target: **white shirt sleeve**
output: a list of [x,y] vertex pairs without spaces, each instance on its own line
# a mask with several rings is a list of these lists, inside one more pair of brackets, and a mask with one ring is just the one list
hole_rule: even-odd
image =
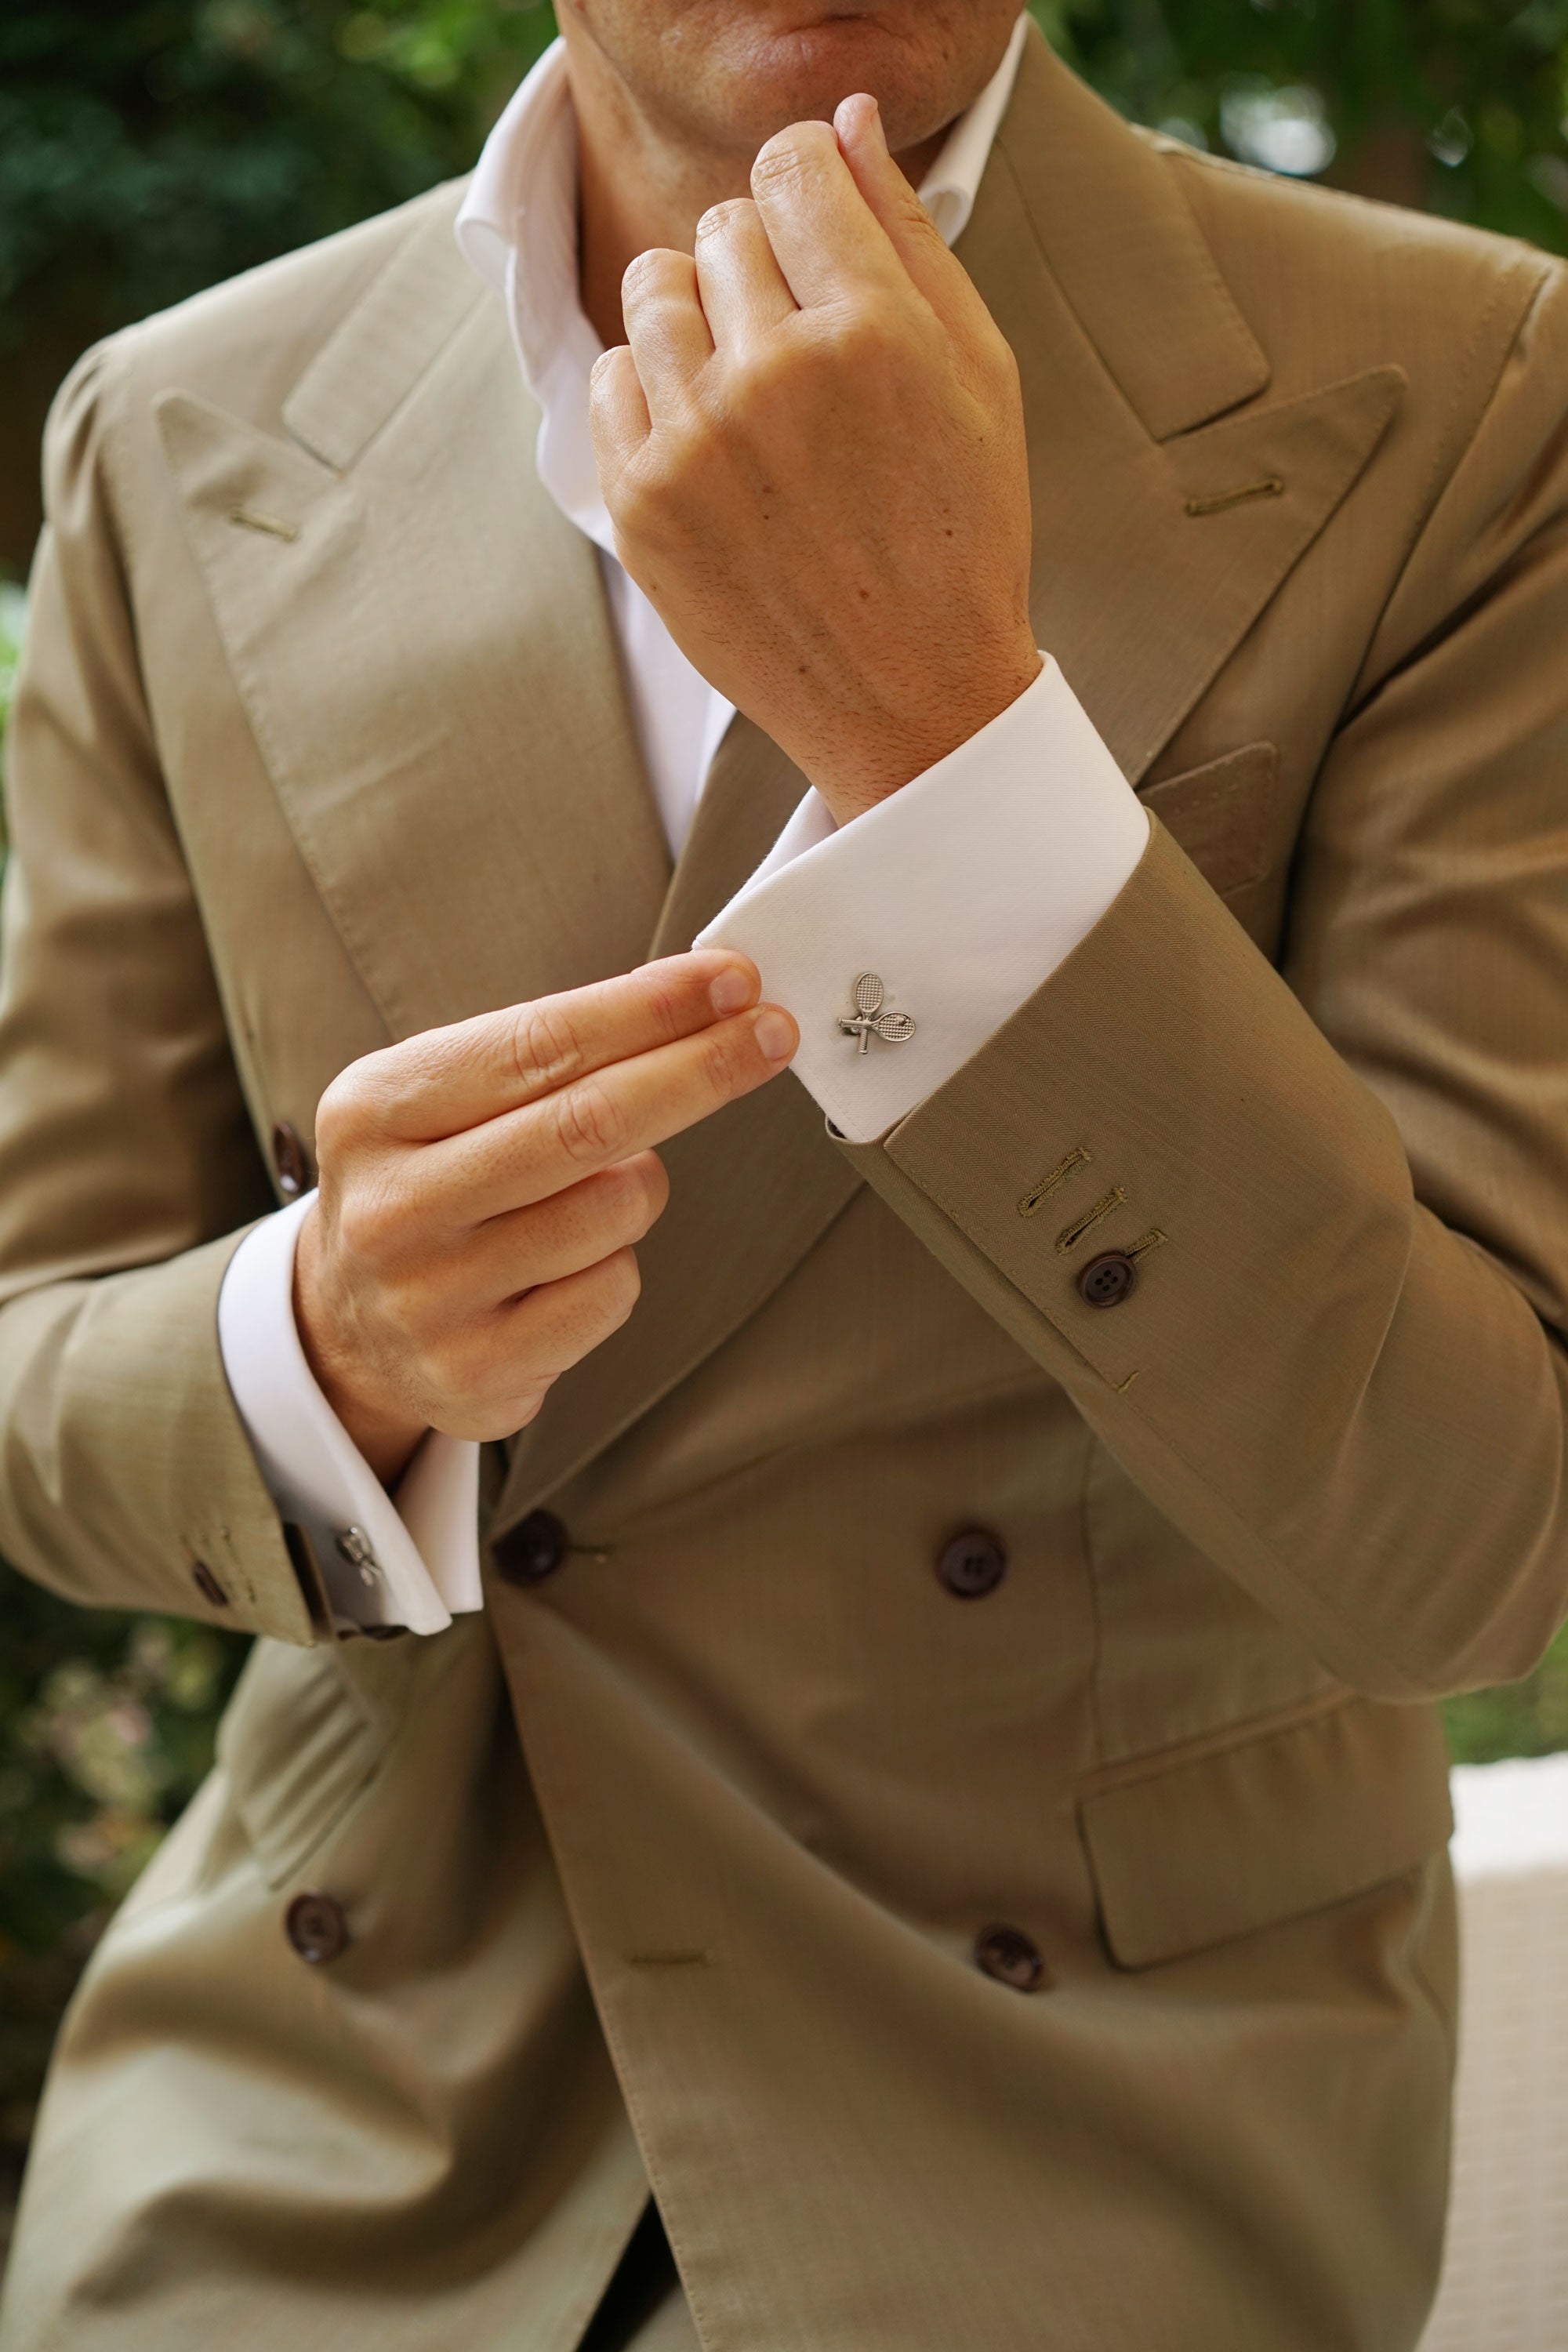
[[[1105,913],[1141,860],[1150,831],[1147,814],[1052,659],[1016,702],[952,753],[840,830],[814,790],[798,807],[772,853],[695,943],[740,949],[758,964],[764,998],[785,1005],[801,1026],[795,1071],[847,1140],[873,1142],[948,1080],[1043,983]],[[900,1042],[845,1028],[858,976],[874,974],[874,1014],[910,1016],[913,1030]]]
[[423,1634],[439,1632],[458,1614],[482,1607],[478,1544],[479,1445],[430,1432],[390,1496],[358,1451],[313,1378],[299,1338],[292,1306],[294,1255],[300,1223],[315,1197],[313,1192],[264,1221],[242,1243],[229,1264],[218,1301],[218,1339],[226,1379],[269,1491],[285,1518],[302,1524],[311,1540],[336,1614],[352,1625],[400,1624]]

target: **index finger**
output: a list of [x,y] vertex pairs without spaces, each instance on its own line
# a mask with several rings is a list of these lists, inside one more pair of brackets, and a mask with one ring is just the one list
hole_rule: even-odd
[[761,983],[751,960],[730,950],[702,950],[660,960],[627,973],[423,1033],[376,1056],[383,1131],[397,1140],[424,1143],[456,1135],[538,1099],[584,1076],[694,1034],[756,1002]]
[[865,199],[843,157],[835,130],[827,124],[805,121],[775,134],[761,149],[752,170],[752,190],[770,243],[794,298],[803,310],[837,301],[874,286],[908,298],[914,285],[893,244]]

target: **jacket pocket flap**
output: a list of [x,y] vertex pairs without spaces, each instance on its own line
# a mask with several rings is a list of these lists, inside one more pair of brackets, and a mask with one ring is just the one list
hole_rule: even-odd
[[1152,1966],[1347,1899],[1426,1860],[1452,1833],[1446,1745],[1436,1709],[1384,1706],[1352,1697],[1307,1718],[1130,1775],[1121,1771],[1080,1800],[1080,1820],[1111,1954],[1125,1968]]
[[1222,895],[1260,879],[1289,845],[1280,837],[1277,803],[1278,755],[1274,744],[1258,740],[1198,767],[1142,786],[1140,795],[1146,807],[1160,819],[1215,889]]

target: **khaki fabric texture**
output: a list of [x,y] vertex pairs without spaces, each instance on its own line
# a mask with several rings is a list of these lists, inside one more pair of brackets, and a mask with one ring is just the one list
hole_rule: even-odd
[[[1031,445],[1037,626],[1156,821],[1139,872],[1080,949],[956,1076],[877,1147],[841,1149],[791,1077],[678,1141],[637,1313],[487,1468],[488,1533],[548,1502],[575,1545],[558,1575],[426,1643],[327,1639],[224,1388],[213,1310],[227,1253],[271,1202],[265,1139],[366,1050],[684,945],[766,849],[803,781],[744,719],[734,722],[673,875],[638,761],[595,553],[543,496],[506,322],[454,252],[450,190],[118,336],[78,368],[50,428],[49,516],[16,719],[0,1058],[0,1548],[81,1600],[184,1610],[259,1634],[207,1785],[112,1927],[70,2013],[44,2107],[0,2328],[5,2352],[574,2351],[654,2189],[683,2282],[646,2337],[721,2352],[1399,2352],[1417,2342],[1440,2256],[1457,1973],[1437,1693],[1529,1668],[1568,1607],[1563,1396],[1568,1274],[1567,296],[1560,267],[1527,248],[1237,170],[1125,127],[1032,40],[961,254],[1019,357]],[[281,1925],[303,1888],[342,1903],[353,1941],[330,1969],[303,1966]],[[946,1540],[979,1526],[1006,1545],[1000,1588],[963,1602],[932,1572]],[[1001,1924],[1034,1941],[1045,1980],[1023,1996],[974,1967],[975,1937]],[[1145,1241],[1134,1292],[1102,1314],[1075,1286],[1095,1250]]]

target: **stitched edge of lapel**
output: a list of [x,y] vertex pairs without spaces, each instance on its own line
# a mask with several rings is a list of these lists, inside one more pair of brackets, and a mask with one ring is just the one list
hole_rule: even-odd
[[348,468],[391,416],[487,289],[456,247],[452,224],[467,182],[457,182],[435,190],[411,233],[303,372],[283,405],[282,421],[294,439],[337,471]]

